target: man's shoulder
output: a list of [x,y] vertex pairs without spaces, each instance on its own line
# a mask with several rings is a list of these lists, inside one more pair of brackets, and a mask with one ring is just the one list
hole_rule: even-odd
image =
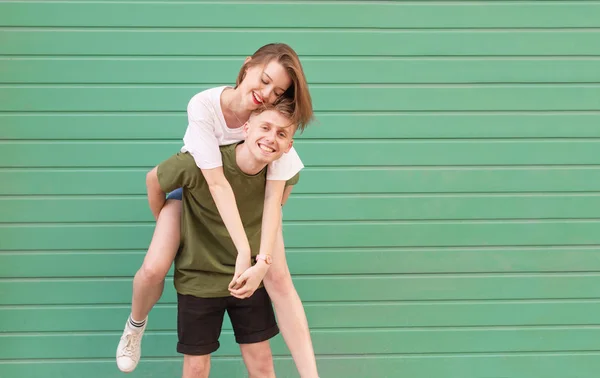
[[231,155],[231,154],[235,155],[235,147],[244,142],[237,142],[229,144],[220,146],[218,147],[223,155],[227,154]]
[[195,162],[192,156],[189,152],[178,152],[169,158],[162,162],[158,166],[158,171],[168,171],[170,170],[184,172],[191,172],[200,171],[196,167]]

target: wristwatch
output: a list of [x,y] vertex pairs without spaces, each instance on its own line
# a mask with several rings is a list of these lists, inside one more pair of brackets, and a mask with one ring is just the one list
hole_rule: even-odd
[[262,254],[258,254],[255,259],[256,259],[257,263],[259,260],[263,260],[267,265],[271,265],[272,263],[272,259],[271,255]]

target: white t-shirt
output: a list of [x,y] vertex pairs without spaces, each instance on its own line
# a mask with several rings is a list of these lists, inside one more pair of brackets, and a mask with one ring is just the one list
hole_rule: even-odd
[[[190,101],[187,108],[188,120],[188,125],[183,139],[184,145],[180,151],[189,152],[193,157],[198,167],[202,169],[210,169],[222,166],[222,159],[219,146],[238,142],[244,140],[243,127],[233,128],[227,127],[220,104],[220,98],[223,90],[228,87],[223,86],[206,90],[195,95]],[[289,180],[301,170],[304,166],[293,146],[290,151],[284,154],[277,160],[268,165],[267,180]]]

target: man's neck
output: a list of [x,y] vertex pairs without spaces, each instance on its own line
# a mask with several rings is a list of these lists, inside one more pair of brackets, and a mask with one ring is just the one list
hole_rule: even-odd
[[245,142],[243,142],[238,144],[235,148],[235,153],[236,163],[242,172],[248,175],[255,175],[265,168],[266,164],[257,161],[253,155],[249,151]]

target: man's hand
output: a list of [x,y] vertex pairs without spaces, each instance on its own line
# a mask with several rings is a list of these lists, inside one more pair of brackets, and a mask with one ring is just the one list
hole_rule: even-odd
[[239,299],[243,299],[248,298],[253,295],[256,290],[259,286],[267,272],[270,266],[263,261],[259,260],[255,265],[248,269],[238,278],[230,284],[229,288],[231,295]]
[[248,270],[251,266],[251,253],[240,253],[239,251],[236,259],[235,270],[233,278],[229,285],[229,290],[235,289],[239,289],[242,285],[236,285],[236,282],[243,273]]

